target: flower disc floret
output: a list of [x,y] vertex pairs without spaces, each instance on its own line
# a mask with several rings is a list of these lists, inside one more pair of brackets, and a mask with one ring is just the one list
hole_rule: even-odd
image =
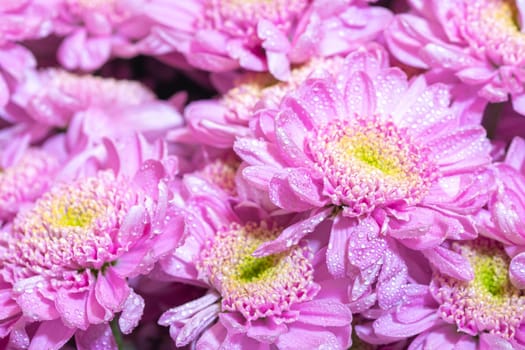
[[458,329],[471,335],[479,335],[482,331],[498,335],[508,340],[514,339],[517,328],[525,321],[525,292],[513,286],[508,276],[508,272],[510,260],[499,243],[485,239],[478,239],[473,242],[455,243],[452,248],[468,259],[474,270],[474,280],[467,282],[461,281],[439,274],[434,277],[432,291],[436,300],[440,303],[439,312],[442,318],[449,323],[455,323]]
[[430,151],[412,140],[406,129],[397,127],[394,123],[373,118],[364,119],[356,116],[353,121],[345,120],[334,120],[320,127],[309,141],[309,148],[318,167],[334,188],[331,200],[333,204],[346,206],[347,214],[351,213],[357,216],[372,212],[375,207],[394,204],[401,201],[409,205],[417,204],[428,192],[431,185],[438,175],[438,171],[430,156]]
[[250,223],[243,226],[234,222],[230,226],[218,232],[214,238],[210,240],[201,254],[198,269],[220,293],[222,297],[221,306],[223,311],[239,312],[249,321],[271,316],[276,317],[285,317],[286,312],[295,304],[310,300],[317,294],[319,287],[313,280],[313,268],[311,264],[312,253],[309,248],[298,246],[280,253],[259,258],[252,256],[253,251],[262,243],[275,238],[280,232],[281,228],[270,228],[264,223],[258,224]]

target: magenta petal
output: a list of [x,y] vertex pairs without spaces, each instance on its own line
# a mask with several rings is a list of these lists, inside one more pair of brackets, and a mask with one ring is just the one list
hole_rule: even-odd
[[312,170],[303,168],[294,168],[288,170],[287,179],[291,189],[294,193],[297,196],[304,202],[317,207],[321,207],[326,205],[327,200],[323,198],[321,180],[315,178]]
[[215,303],[220,297],[219,295],[214,292],[210,292],[199,298],[168,310],[162,314],[158,321],[159,325],[165,326],[169,326],[175,322],[184,320],[186,318],[193,315],[196,311],[201,310]]
[[286,109],[277,115],[275,121],[275,132],[277,145],[279,146],[281,154],[285,155],[287,163],[292,166],[307,166],[313,163],[305,154],[304,148],[305,146],[305,138],[309,132],[309,126],[303,123],[303,119],[291,110]]
[[86,313],[87,319],[90,324],[99,324],[105,321],[109,321],[113,315],[112,313],[100,305],[96,299],[95,289],[91,288],[88,293]]
[[336,216],[331,230],[329,243],[326,255],[326,261],[329,272],[336,278],[344,277],[347,255],[347,241],[358,225],[356,220],[348,218],[339,215]]
[[309,210],[315,208],[316,206],[304,201],[294,190],[285,174],[281,174],[271,179],[269,186],[269,195],[270,199],[275,205],[288,211],[297,212],[301,212]]
[[58,51],[58,57],[60,62],[67,68],[72,70],[79,69],[90,71],[98,68],[107,61],[111,53],[111,43],[110,39],[105,37],[95,38],[88,38],[86,31],[83,29],[67,37],[62,43]]
[[200,311],[191,317],[184,325],[177,336],[176,341],[176,345],[179,347],[184,346],[188,344],[192,341],[196,339],[204,330],[216,320],[218,315],[220,311],[220,306],[217,304],[213,304],[208,307]]
[[274,322],[272,318],[268,317],[269,318],[264,318],[254,321],[252,321],[251,325],[246,334],[247,336],[256,340],[262,343],[274,343],[278,338],[283,333],[287,332],[288,328],[285,324],[281,323],[278,324]]
[[275,175],[279,169],[271,166],[255,165],[253,166],[249,166],[243,169],[242,170],[242,176],[253,185],[258,189],[267,190],[269,184],[271,180]]
[[301,304],[299,322],[326,327],[343,327],[350,326],[352,319],[352,314],[349,308],[344,304],[336,300],[327,299],[325,300],[312,300]]
[[525,253],[520,253],[512,258],[509,268],[509,274],[512,284],[516,287],[520,289],[525,289]]
[[379,275],[377,285],[378,305],[383,309],[389,309],[401,301],[404,295],[404,291],[403,288],[407,281],[407,267],[405,262],[399,255],[396,249],[392,246],[392,242],[389,242],[391,246],[386,252],[384,256],[383,266]]
[[350,264],[362,270],[369,268],[378,264],[378,263],[383,256],[386,248],[386,243],[385,238],[379,235],[380,229],[376,221],[370,217],[362,220],[351,230],[351,237],[349,238],[348,251],[348,257]]
[[264,141],[252,139],[246,139],[240,138],[234,144],[234,151],[244,160],[251,165],[272,165],[277,167],[281,167],[282,161],[276,146],[270,143]]
[[163,166],[159,161],[153,160],[146,160],[142,165],[140,169],[134,178],[134,182],[136,183],[150,195],[156,199],[159,191],[159,181],[166,175],[165,170]]
[[468,261],[464,256],[442,246],[438,246],[427,250],[422,250],[423,255],[427,258],[432,265],[437,268],[440,272],[459,280],[469,281],[474,278],[474,273]]
[[321,124],[326,121],[329,121],[340,115],[345,115],[345,110],[343,102],[343,97],[339,91],[339,90],[333,88],[332,80],[316,79],[312,78],[305,81],[296,93],[296,97],[297,101],[300,101],[301,106],[307,110],[309,115],[314,116],[317,123]]
[[120,329],[123,334],[130,334],[137,325],[142,317],[144,309],[145,303],[143,298],[137,294],[131,289],[127,299],[124,305],[122,312],[118,321]]
[[9,92],[8,87],[5,80],[1,75],[0,78],[0,108],[2,108],[8,103],[9,99]]
[[272,241],[264,243],[254,251],[253,256],[258,257],[269,255],[283,251],[296,244],[305,236],[310,233],[332,213],[332,208],[326,208],[312,215],[308,218],[300,221],[288,227],[281,233],[279,237]]
[[481,333],[479,340],[479,350],[490,350],[494,349],[503,350],[514,350],[516,349],[510,342],[499,336],[495,334],[485,333]]
[[118,276],[113,270],[113,268],[109,268],[103,273],[99,274],[95,287],[95,290],[97,301],[103,306],[114,312],[120,312],[130,292],[130,289],[125,279]]
[[221,346],[227,335],[227,331],[225,327],[219,322],[218,322],[207,330],[198,340],[196,344],[196,350],[212,350],[223,349]]
[[28,350],[58,350],[72,337],[75,332],[75,328],[70,328],[65,326],[60,319],[55,319],[57,320],[43,322],[41,323],[32,339]]
[[75,340],[76,344],[78,350],[93,350],[91,349],[117,350],[118,348],[113,335],[111,328],[106,322],[105,324],[93,325],[85,331],[80,331],[76,332],[75,336]]
[[67,290],[59,290],[57,294],[55,304],[57,309],[60,313],[64,323],[68,326],[85,330],[89,327],[86,312],[86,308],[88,293],[84,292],[75,293]]
[[375,114],[376,104],[376,91],[372,82],[366,72],[355,72],[348,80],[347,84],[344,89],[345,100],[347,105],[347,109],[350,114],[355,114],[362,116],[371,116]]
[[17,297],[15,294],[14,298],[20,308],[27,317],[35,318],[41,320],[51,320],[59,316],[57,310],[53,301],[48,299],[40,292],[36,286],[38,283],[42,281],[42,277],[35,276],[27,279],[18,281],[13,288],[23,290]]
[[391,313],[387,313],[376,320],[373,325],[376,334],[391,337],[407,338],[418,334],[432,327],[439,318],[438,313],[433,313],[413,323],[407,324],[398,322]]
[[342,346],[334,334],[326,330],[316,329],[312,329],[308,327],[302,327],[294,325],[293,327],[290,327],[288,332],[281,335],[275,344],[280,349],[297,349],[298,347],[304,349],[340,349]]

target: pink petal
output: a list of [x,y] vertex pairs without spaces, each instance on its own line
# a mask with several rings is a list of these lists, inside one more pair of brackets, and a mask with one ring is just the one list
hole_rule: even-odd
[[179,347],[184,346],[188,344],[192,341],[196,339],[204,330],[216,320],[218,315],[220,311],[220,306],[217,304],[213,304],[208,307],[200,311],[190,318],[189,321],[184,324],[176,338],[176,345]]
[[44,349],[49,350],[57,350],[61,348],[73,335],[75,333],[75,329],[66,327],[59,318],[55,320],[43,322],[41,323],[32,339],[28,350],[40,350]]
[[304,200],[295,192],[290,183],[285,173],[272,178],[269,185],[269,195],[270,199],[275,205],[284,209],[288,211],[297,212],[301,212],[309,210],[315,208],[315,206]]
[[125,279],[121,278],[114,272],[112,266],[105,271],[106,272],[98,274],[95,290],[97,301],[103,306],[114,312],[120,312],[130,292],[130,289]]
[[440,272],[459,280],[468,281],[472,280],[474,277],[474,273],[467,259],[460,254],[441,246],[439,246],[426,250],[422,250],[422,252],[432,265],[437,268]]
[[130,334],[133,330],[138,324],[142,317],[144,310],[145,303],[143,298],[137,294],[131,289],[127,299],[125,303],[121,314],[118,321],[120,329],[123,334]]
[[89,323],[87,319],[86,310],[88,292],[82,292],[76,293],[66,290],[59,290],[57,294],[55,304],[57,309],[60,313],[64,324],[70,327],[84,330],[89,327]]
[[510,264],[509,269],[509,274],[512,284],[516,287],[520,289],[525,289],[525,253],[521,253],[513,257]]
[[347,218],[340,215],[335,217],[330,234],[330,238],[326,255],[326,261],[329,272],[336,278],[344,277],[346,263],[348,240],[355,231],[358,226],[358,222],[354,219]]
[[334,334],[326,330],[318,329],[313,330],[309,328],[304,329],[296,325],[290,327],[288,332],[281,335],[275,345],[280,349],[297,349],[298,346],[303,349],[317,349],[321,348],[332,349],[340,349],[342,346]]
[[105,350],[117,350],[118,348],[113,335],[111,328],[106,322],[105,324],[93,325],[85,331],[80,331],[76,332],[75,337],[75,342],[78,350],[104,349]]
[[246,162],[251,165],[272,165],[276,167],[281,167],[283,163],[279,154],[279,152],[276,146],[270,143],[264,141],[246,138],[246,139],[241,138],[236,141],[234,145],[234,151]]
[[376,91],[373,83],[367,74],[367,72],[356,72],[349,79],[344,89],[344,94],[348,112],[351,114],[355,113],[360,116],[371,116],[375,114],[376,104]]
[[269,255],[283,251],[296,244],[306,235],[314,231],[316,227],[328,217],[332,212],[332,208],[326,208],[312,215],[307,218],[289,226],[281,233],[279,237],[272,241],[264,243],[254,251],[253,256],[258,257]]
[[290,110],[285,109],[276,116],[275,123],[275,130],[276,142],[282,155],[290,166],[308,166],[312,164],[312,162],[305,154],[305,139],[310,131],[308,126],[303,123],[303,119]]
[[299,308],[300,314],[298,321],[304,323],[326,327],[346,327],[350,325],[352,321],[352,314],[349,308],[339,301],[327,299],[329,300],[312,300],[301,304]]
[[391,313],[387,313],[376,320],[373,325],[376,334],[391,337],[407,338],[418,334],[428,329],[434,325],[439,318],[438,314],[433,312],[427,315],[421,319],[412,323],[401,323],[397,321]]
[[80,69],[88,71],[93,70],[98,68],[109,59],[111,52],[111,44],[109,38],[105,37],[95,38],[88,38],[86,31],[82,29],[67,37],[62,43],[58,51],[58,57],[60,62],[67,68],[71,70]]

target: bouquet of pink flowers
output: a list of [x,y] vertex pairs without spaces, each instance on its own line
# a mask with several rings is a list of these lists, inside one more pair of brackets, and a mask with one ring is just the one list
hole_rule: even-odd
[[509,0],[109,0],[0,0],[0,350],[29,350],[256,349],[260,350],[437,349],[525,349],[525,1]]

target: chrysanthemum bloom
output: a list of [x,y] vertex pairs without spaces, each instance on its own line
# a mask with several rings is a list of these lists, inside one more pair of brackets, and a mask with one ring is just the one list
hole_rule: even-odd
[[388,68],[383,48],[376,46],[351,53],[338,79],[309,79],[294,92],[284,98],[278,110],[262,110],[253,124],[253,137],[242,138],[235,143],[234,149],[248,165],[243,172],[244,177],[256,187],[266,191],[274,204],[287,211],[309,213],[306,219],[287,229],[274,242],[266,243],[255,252],[257,256],[278,252],[295,244],[318,224],[329,217],[334,220],[327,256],[329,270],[337,277],[348,271],[359,271],[358,285],[355,296],[368,287],[379,277],[378,297],[388,299],[384,305],[395,300],[391,292],[398,288],[382,283],[400,283],[403,279],[403,263],[396,252],[394,238],[411,248],[426,251],[430,259],[439,259],[439,254],[429,253],[447,238],[463,239],[475,235],[471,220],[468,215],[480,209],[487,200],[481,172],[490,161],[489,145],[481,125],[463,123],[457,111],[451,108],[447,90],[441,85],[427,86],[423,79],[416,79],[409,84],[403,72],[396,68]]
[[522,30],[525,9],[522,1],[500,0],[422,1],[410,0],[412,12],[397,16],[390,27],[384,32],[388,45],[392,53],[401,61],[411,66],[428,69],[438,68],[453,72],[464,84],[473,85],[479,89],[479,95],[493,102],[506,101],[510,93],[515,110],[525,115],[525,76],[523,72],[525,65],[524,51],[525,47]]
[[151,22],[134,10],[134,2],[114,0],[59,0],[55,5],[56,14],[53,19],[53,30],[55,35],[64,38],[57,52],[60,63],[68,69],[75,70],[92,71],[99,68],[113,56],[122,57],[133,57],[137,52],[135,42],[146,36],[149,31]]
[[458,259],[447,262],[465,266],[464,274],[474,276],[469,282],[454,278],[441,271],[441,266],[436,266],[430,285],[410,285],[404,303],[390,310],[371,323],[356,327],[356,332],[362,339],[374,343],[386,343],[415,336],[408,350],[441,348],[446,349],[522,349],[525,345],[525,292],[512,284],[508,275],[510,260],[500,243],[484,238],[480,238],[473,241],[453,242],[451,249],[467,261],[467,266]]
[[42,149],[31,147],[27,148],[23,143],[16,140],[11,140],[11,145],[4,145],[4,149],[0,153],[0,223],[13,217],[23,205],[34,201],[51,186],[54,180],[54,176],[58,170],[59,165],[58,160],[54,155]]
[[149,54],[166,54],[165,46],[171,47],[171,51],[183,54],[188,62],[193,66],[207,71],[216,72],[232,71],[240,67],[252,71],[268,71],[278,79],[285,80],[289,78],[290,64],[304,62],[315,56],[326,56],[347,51],[357,44],[374,39],[390,21],[391,15],[388,10],[378,7],[371,7],[361,1],[346,0],[336,1],[316,1],[302,0],[282,1],[229,1],[193,0],[180,3],[152,0],[145,7],[144,14],[157,23],[153,28],[149,40],[160,42]]
[[85,75],[78,75],[59,69],[43,69],[32,75],[24,85],[20,86],[12,97],[14,106],[7,110],[7,119],[15,124],[14,129],[32,134],[32,139],[37,139],[55,128],[67,128],[71,148],[76,149],[84,147],[104,136],[118,137],[140,132],[155,139],[168,130],[181,124],[182,119],[178,112],[170,105],[157,99],[152,92],[138,82]]
[[[170,327],[170,333],[177,346],[183,346],[191,343],[199,349],[240,348],[272,348],[284,349],[295,348],[310,349],[315,348],[346,349],[350,345],[351,311],[345,304],[347,279],[333,280],[323,264],[324,253],[319,254],[304,242],[279,253],[261,258],[252,257],[252,253],[262,243],[273,239],[283,230],[279,222],[259,219],[257,214],[243,214],[234,212],[224,197],[195,193],[185,204],[185,221],[188,234],[184,244],[171,255],[160,262],[164,272],[176,280],[210,288],[204,296],[166,311],[160,319],[159,324]],[[189,182],[188,190],[193,191]]]
[[480,233],[491,238],[503,243],[507,252],[512,259],[510,265],[510,279],[518,288],[525,288],[525,231],[522,224],[525,217],[525,207],[524,203],[525,193],[525,141],[521,138],[516,137],[509,146],[504,162],[496,164],[494,168],[496,185],[488,204],[488,211],[481,212],[479,216]]
[[296,88],[310,76],[317,73],[326,75],[331,74],[335,76],[341,67],[344,60],[341,56],[334,56],[329,58],[319,59],[313,59],[307,63],[291,70],[290,80],[284,82],[277,80],[269,73],[256,73],[250,72],[236,78],[233,87],[228,90],[218,99],[191,102],[186,108],[184,114],[187,126],[183,128],[176,129],[168,134],[168,139],[179,142],[204,144],[220,148],[231,148],[236,138],[249,135],[248,124],[256,110],[269,107],[276,108],[285,95]]
[[150,271],[155,261],[175,247],[181,232],[169,202],[170,193],[164,180],[166,174],[162,164],[155,160],[147,160],[136,174],[119,173],[117,177],[113,171],[99,171],[93,176],[57,184],[35,202],[34,206],[18,213],[11,225],[4,227],[0,240],[1,305],[5,305],[0,316],[0,328],[2,337],[9,335],[9,342],[14,346],[32,349],[58,349],[74,335],[79,349],[90,349],[102,346],[116,349],[109,323],[120,312],[118,323],[123,334],[131,332],[141,318],[144,301],[127,283],[127,279]]

